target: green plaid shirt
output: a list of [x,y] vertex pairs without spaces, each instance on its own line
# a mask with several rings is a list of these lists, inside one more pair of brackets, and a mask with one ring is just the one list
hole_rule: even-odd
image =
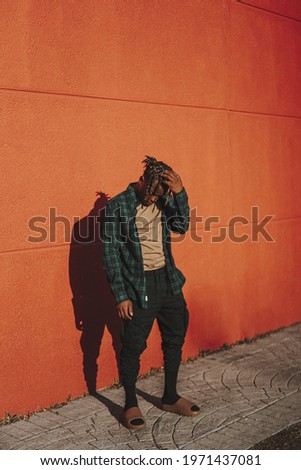
[[[102,243],[104,266],[113,296],[117,304],[127,299],[136,299],[142,308],[148,308],[148,301],[146,289],[146,284],[141,247],[135,223],[136,209],[141,202],[133,187],[134,183],[130,183],[125,191],[118,194],[109,200],[105,207],[102,228]],[[190,213],[186,191],[184,187],[180,192],[169,197],[168,203],[164,206],[167,195],[159,197],[162,209],[162,216],[163,248],[167,270],[173,294],[179,293],[186,280],[185,276],[175,265],[171,249],[170,231],[183,234],[189,229]]]

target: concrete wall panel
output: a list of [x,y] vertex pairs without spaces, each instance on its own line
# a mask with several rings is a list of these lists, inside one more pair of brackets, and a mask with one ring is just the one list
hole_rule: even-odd
[[[224,224],[231,215],[231,170],[229,165],[228,118],[225,112],[202,109],[97,100],[28,93],[2,92],[2,102],[5,108],[5,151],[1,163],[5,177],[3,184],[3,207],[6,223],[6,233],[1,247],[2,251],[35,248],[68,242],[68,226],[72,228],[75,218],[85,217],[93,206],[97,191],[103,191],[110,197],[125,189],[130,181],[137,181],[144,168],[141,162],[145,154],[156,155],[170,164],[181,177],[184,184],[188,186],[191,208],[198,207],[197,212],[203,216],[218,215]],[[67,217],[66,225],[59,222],[55,224],[55,231],[50,229],[50,207],[60,217]],[[48,231],[43,237],[29,228],[29,221],[35,217],[45,217],[34,224]],[[28,235],[39,240],[28,243]]]
[[228,44],[229,68],[228,72],[229,88],[229,108],[243,111],[288,116],[300,116],[301,100],[301,89],[299,85],[301,78],[300,66],[301,48],[301,23],[255,8],[251,8],[244,4],[230,1],[230,15]]
[[161,0],[152,1],[142,0],[127,1],[113,0],[94,0],[72,2],[45,0],[20,0],[3,2],[0,27],[6,39],[4,46],[4,74],[0,78],[1,87],[103,97],[131,100],[224,107],[225,103],[226,83],[223,0],[187,0],[180,2]]

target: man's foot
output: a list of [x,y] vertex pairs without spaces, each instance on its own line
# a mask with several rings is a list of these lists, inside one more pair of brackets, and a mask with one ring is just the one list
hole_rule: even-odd
[[185,416],[195,416],[201,413],[201,409],[194,403],[190,402],[188,399],[181,397],[173,404],[166,404],[162,403],[162,408],[163,410]]
[[146,423],[141,411],[138,406],[133,407],[129,408],[123,412],[124,422],[125,426],[130,429],[141,429],[145,427]]

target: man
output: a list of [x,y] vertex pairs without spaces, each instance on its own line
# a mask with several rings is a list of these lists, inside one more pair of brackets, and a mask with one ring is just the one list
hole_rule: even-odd
[[130,183],[125,191],[118,194],[106,203],[102,236],[103,244],[104,265],[113,295],[116,301],[118,313],[122,319],[121,334],[122,348],[120,356],[120,374],[125,391],[124,422],[127,427],[133,429],[142,429],[146,424],[138,405],[136,394],[136,382],[140,366],[140,356],[146,347],[146,342],[156,317],[161,334],[164,359],[165,385],[162,401],[162,409],[182,415],[193,416],[201,411],[199,407],[185,398],[179,396],[176,391],[177,377],[181,359],[182,349],[188,325],[189,314],[182,289],[186,279],[182,272],[176,267],[171,250],[170,231],[183,234],[189,229],[189,212],[188,197],[179,175],[167,165],[153,157],[146,156],[144,172],[138,182]]

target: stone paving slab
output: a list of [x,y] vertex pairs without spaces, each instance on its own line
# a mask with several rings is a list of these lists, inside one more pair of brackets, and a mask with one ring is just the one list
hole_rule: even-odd
[[124,393],[122,388],[100,391],[96,397],[88,396],[72,401],[60,408],[41,412],[31,416],[28,421],[22,420],[11,424],[0,426],[0,449],[143,449],[243,449],[247,450],[261,441],[300,421],[301,415],[301,322],[251,342],[237,345],[228,350],[220,351],[186,364],[182,364],[179,372],[178,393],[196,401],[202,409],[202,413],[194,418],[183,417],[160,410],[160,400],[163,390],[164,374],[160,373],[138,381],[137,390],[140,407],[147,421],[147,428],[139,431],[132,431],[125,428],[121,421]]

